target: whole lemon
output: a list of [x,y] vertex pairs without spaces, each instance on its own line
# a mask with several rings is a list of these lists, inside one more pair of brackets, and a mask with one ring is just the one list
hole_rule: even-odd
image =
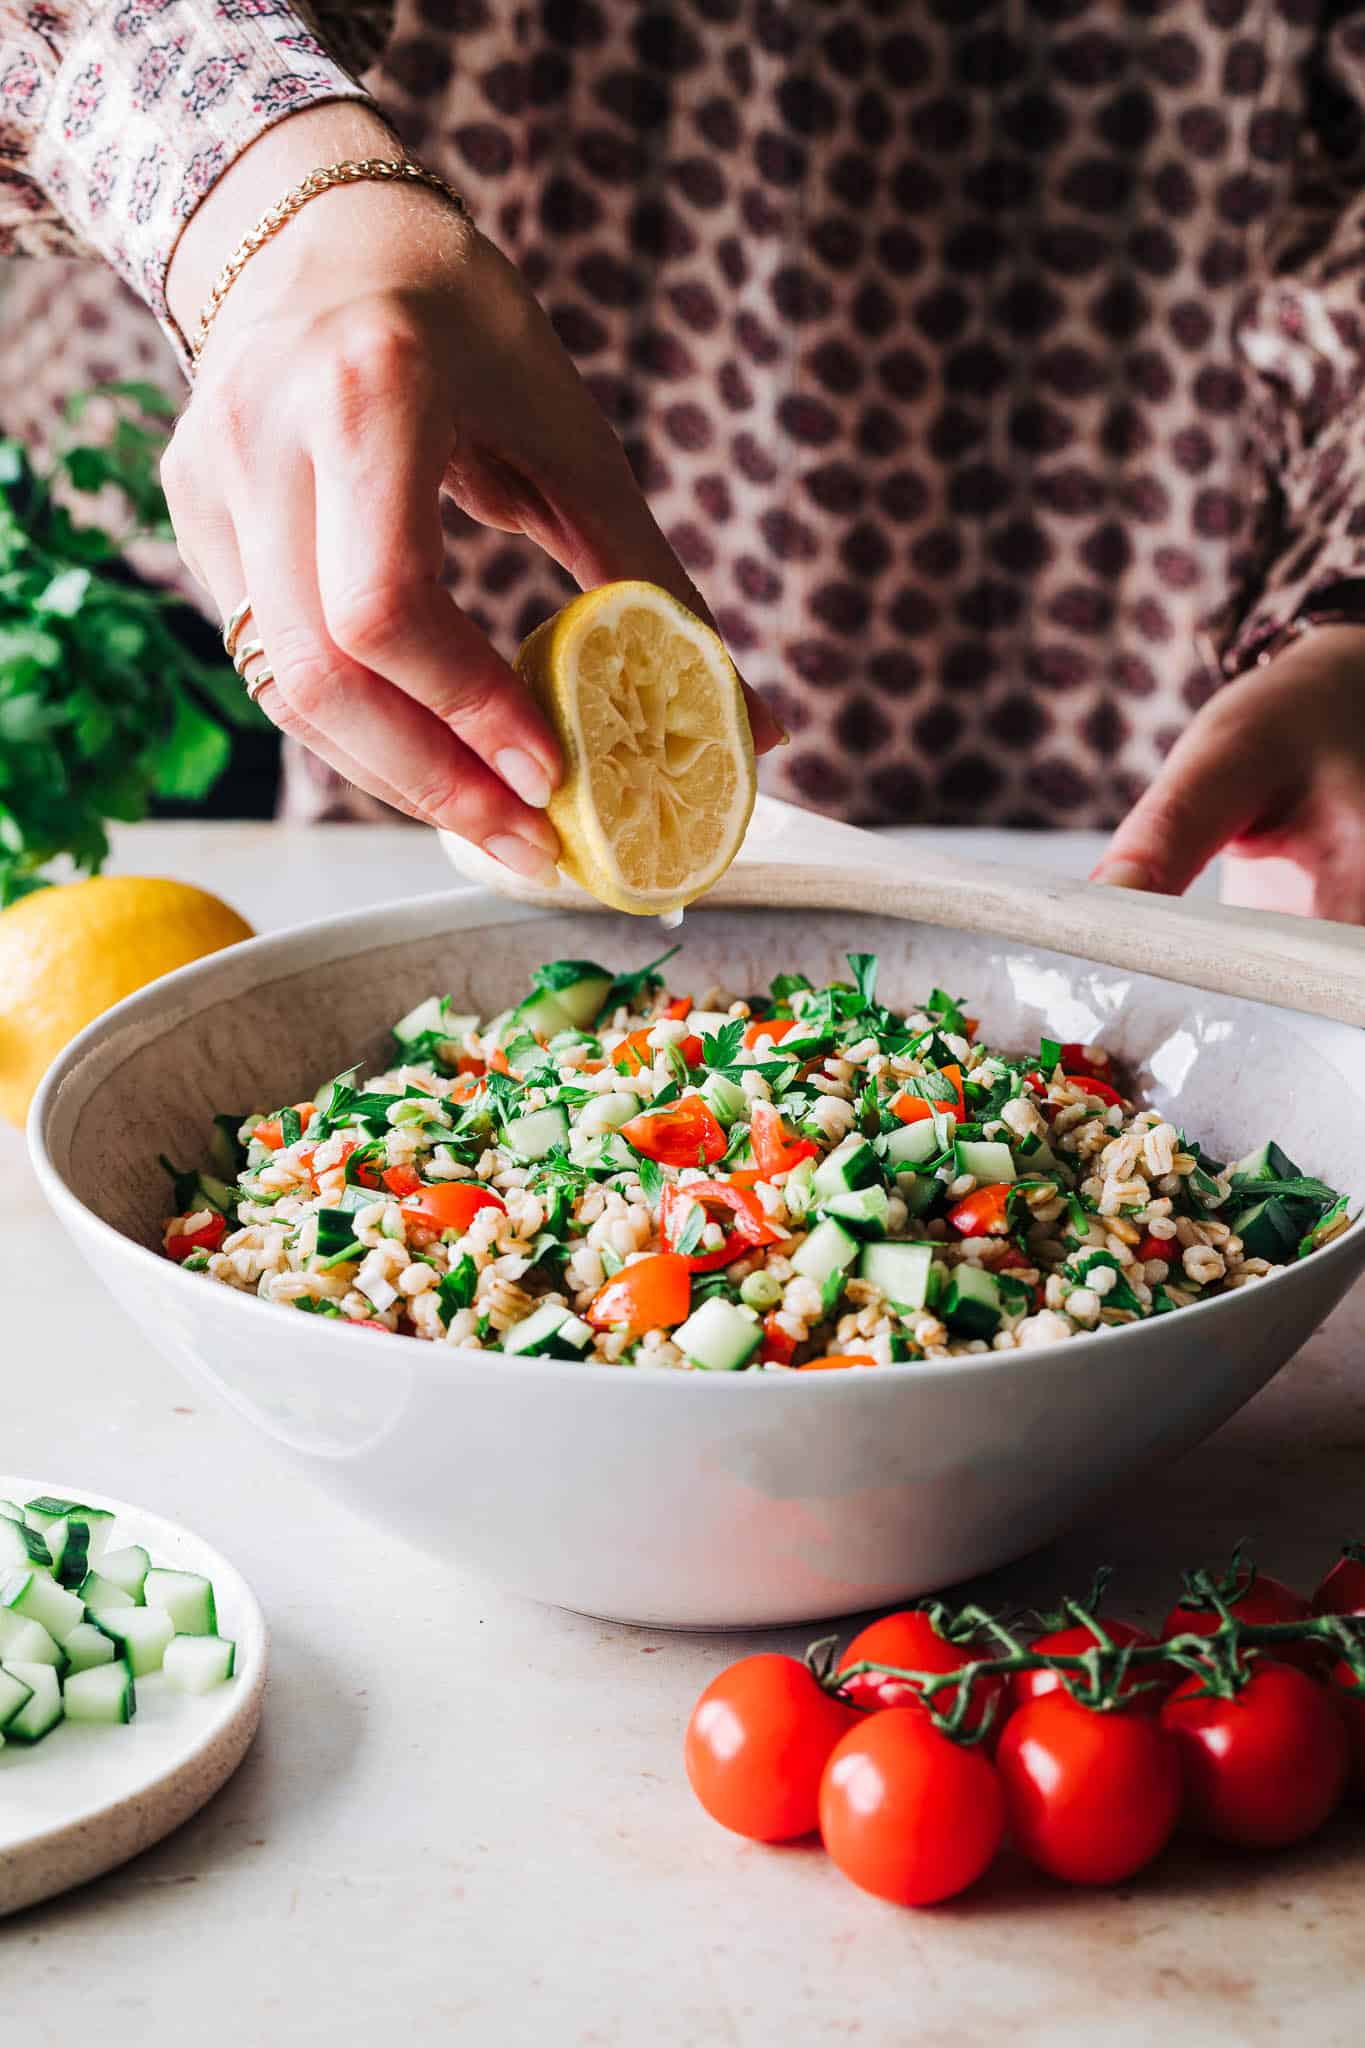
[[251,927],[220,899],[191,885],[163,878],[102,877],[41,889],[0,912],[0,1115],[21,1126],[39,1081],[51,1061],[80,1030],[117,1001],[176,968],[253,935]]

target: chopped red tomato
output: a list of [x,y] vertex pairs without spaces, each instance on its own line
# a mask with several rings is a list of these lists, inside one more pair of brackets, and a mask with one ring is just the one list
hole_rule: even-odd
[[586,1310],[586,1320],[596,1328],[626,1327],[633,1337],[652,1329],[674,1327],[686,1319],[690,1310],[691,1273],[686,1259],[672,1252],[660,1252],[624,1267],[599,1290]]
[[482,1076],[486,1070],[485,1063],[474,1055],[463,1053],[456,1060],[456,1073],[461,1076]]
[[1178,1240],[1162,1240],[1147,1233],[1137,1246],[1135,1256],[1138,1261],[1144,1263],[1153,1260],[1160,1260],[1170,1263],[1177,1257],[1180,1249]]
[[505,1051],[500,1047],[496,1047],[490,1057],[488,1067],[489,1071],[506,1076],[512,1072]]
[[[697,1180],[682,1186],[674,1182],[665,1185],[660,1210],[660,1233],[667,1250],[674,1250],[685,1229],[693,1203],[700,1204],[710,1220],[721,1221],[726,1229],[726,1241],[714,1251],[681,1254],[692,1272],[712,1271],[728,1265],[754,1247],[782,1241],[787,1234],[768,1218],[755,1194],[730,1182],[711,1180]],[[717,1208],[730,1212],[725,1218],[713,1217],[709,1213]]]
[[745,1029],[742,1039],[743,1048],[753,1050],[761,1037],[776,1043],[796,1027],[798,1021],[794,1018],[775,1018],[752,1021]]
[[[277,1117],[263,1120],[256,1125],[252,1135],[270,1150],[280,1149],[284,1144],[281,1119]],[[302,1128],[315,1113],[315,1106],[311,1101],[293,1105]]]
[[[652,1065],[659,1049],[648,1043],[654,1026],[644,1026],[630,1033],[612,1053],[612,1064],[620,1071],[629,1075],[636,1074]],[[702,1041],[699,1035],[689,1034],[680,1040],[673,1041],[688,1067],[699,1066],[703,1057]]]
[[760,1173],[765,1176],[789,1170],[805,1159],[817,1156],[819,1148],[809,1139],[792,1137],[787,1133],[780,1113],[772,1103],[760,1100],[751,1105],[750,1135],[753,1155]]
[[869,1355],[863,1354],[837,1355],[831,1354],[806,1360],[798,1369],[802,1371],[831,1370],[864,1367],[875,1367],[877,1361]]
[[222,1214],[214,1213],[209,1222],[190,1232],[173,1234],[166,1241],[166,1253],[174,1262],[181,1262],[197,1250],[216,1251],[222,1242],[227,1230],[227,1220]]
[[690,997],[666,998],[662,1014],[666,1018],[677,1021],[684,1021],[692,1011],[692,1001]]
[[449,1091],[448,1100],[457,1104],[466,1104],[477,1096],[482,1085],[480,1078],[472,1072],[462,1072]]
[[790,1364],[799,1341],[777,1321],[777,1311],[772,1311],[763,1319],[763,1338],[760,1353],[760,1362],[786,1365]]
[[1005,1235],[1008,1231],[1008,1202],[1014,1183],[1000,1183],[980,1187],[955,1204],[948,1212],[948,1221],[962,1236]]
[[401,1197],[407,1197],[417,1193],[423,1186],[420,1176],[411,1165],[401,1165],[384,1169],[380,1177],[385,1187],[392,1193]]
[[1086,1046],[1079,1042],[1062,1042],[1060,1049],[1060,1063],[1065,1073],[1073,1078],[1086,1077],[1106,1081],[1110,1070],[1108,1061],[1101,1062],[1091,1058]]
[[661,1111],[645,1112],[621,1126],[621,1134],[636,1151],[657,1162],[677,1167],[713,1164],[724,1156],[729,1141],[707,1103],[698,1095],[690,1093]]
[[[1064,1071],[1055,1078],[1084,1090],[1086,1094],[1100,1100],[1107,1105],[1116,1105],[1122,1103],[1122,1097],[1110,1084],[1086,1072],[1078,1073]],[[1047,1094],[1048,1081],[1040,1070],[1034,1070],[1025,1076],[1026,1083],[1039,1095]]]
[[469,1181],[452,1181],[423,1186],[402,1200],[401,1207],[405,1214],[414,1217],[428,1229],[440,1233],[451,1231],[462,1235],[480,1210],[491,1205],[503,1210],[505,1205],[496,1192],[480,1183]]
[[955,1091],[955,1100],[932,1102],[913,1093],[913,1081],[888,1105],[901,1122],[908,1124],[928,1119],[936,1110],[949,1109],[959,1121],[965,1121],[965,1102],[960,1064],[952,1063],[940,1070],[944,1079],[949,1080]]

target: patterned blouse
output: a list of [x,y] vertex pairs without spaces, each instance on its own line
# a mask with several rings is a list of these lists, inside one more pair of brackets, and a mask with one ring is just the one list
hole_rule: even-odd
[[[0,377],[8,429],[41,436],[62,393],[99,376],[174,372],[153,322],[176,233],[221,170],[266,126],[301,106],[367,86],[417,154],[454,181],[545,303],[747,673],[793,730],[764,776],[775,792],[850,818],[1108,826],[1119,818],[1198,705],[1329,591],[1364,575],[1365,8],[1322,0],[544,0],[399,0],[385,45],[384,8],[321,6],[316,18],[282,0],[0,0],[0,248],[45,258],[91,248],[113,268],[17,265],[0,300]],[[457,599],[507,647],[564,597],[562,580],[533,548],[450,515],[448,574]],[[326,776],[310,769],[294,807],[337,805]]]

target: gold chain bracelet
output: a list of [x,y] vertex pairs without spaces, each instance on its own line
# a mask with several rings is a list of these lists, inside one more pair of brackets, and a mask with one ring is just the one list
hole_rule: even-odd
[[315,170],[265,212],[232,252],[211,287],[194,336],[188,347],[191,366],[197,366],[211,326],[232,288],[250,259],[314,198],[336,187],[367,181],[403,181],[425,185],[443,195],[461,215],[468,216],[468,209],[462,197],[439,175],[407,159],[366,158],[339,162]]

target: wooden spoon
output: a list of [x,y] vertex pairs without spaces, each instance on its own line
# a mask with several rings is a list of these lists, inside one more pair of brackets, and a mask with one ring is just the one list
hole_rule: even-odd
[[[743,846],[732,867],[702,902],[719,907],[853,909],[1019,940],[1106,965],[1147,973],[1200,989],[1257,1000],[1357,1025],[1365,1025],[1365,930],[1352,926],[1097,885],[1044,871],[929,852],[760,796]],[[535,891],[519,883],[509,894],[548,908],[599,908],[579,890]]]

